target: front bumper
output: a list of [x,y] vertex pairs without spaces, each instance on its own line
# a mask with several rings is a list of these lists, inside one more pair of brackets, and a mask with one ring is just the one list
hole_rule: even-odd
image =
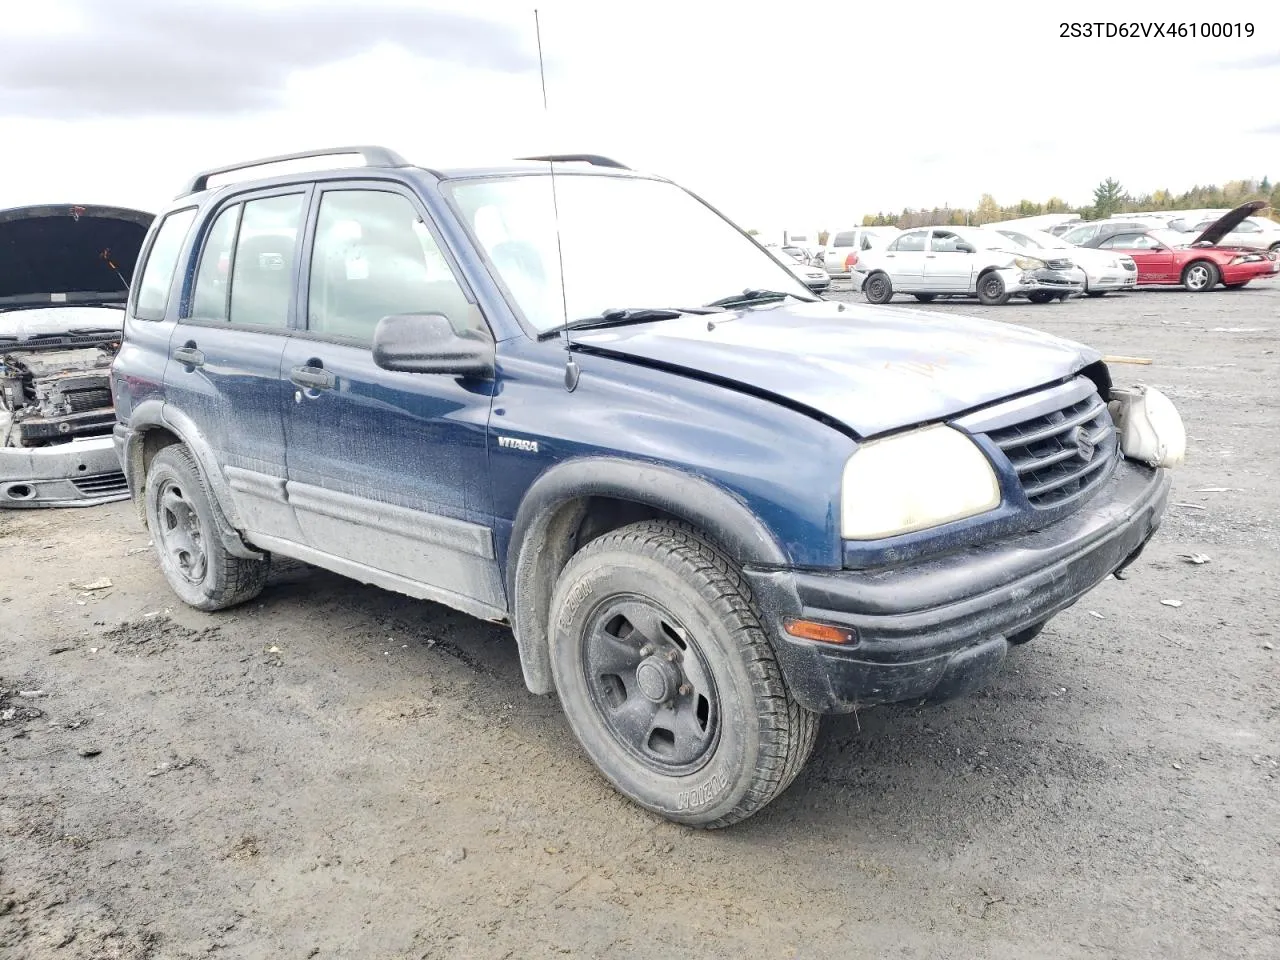
[[[1067,607],[1137,555],[1161,522],[1171,485],[1169,472],[1122,461],[1112,478],[1074,514],[1039,530],[909,565],[874,570],[827,572],[747,570],[748,579],[770,622],[779,660],[794,696],[806,708],[823,713],[844,713],[873,704],[921,699],[940,700],[976,689],[994,677],[1008,649],[1007,638],[1048,618]],[[817,620],[854,628],[859,642],[845,647],[794,638],[782,631],[782,621],[789,617]]]
[[1137,284],[1137,271],[1127,271],[1122,268],[1102,270],[1095,274],[1088,274],[1088,290],[1095,292],[1107,292],[1131,289],[1135,288]]
[[10,447],[0,448],[0,508],[28,508],[96,505],[127,498],[128,489],[111,436],[98,436],[44,447],[22,448]]
[[1012,269],[998,271],[1005,277],[1006,289],[1012,294],[1018,294],[1049,292],[1059,295],[1072,296],[1081,294],[1084,290],[1085,278],[1083,271],[1077,268],[1067,269],[1057,269],[1044,268],[1033,271],[1024,271]]

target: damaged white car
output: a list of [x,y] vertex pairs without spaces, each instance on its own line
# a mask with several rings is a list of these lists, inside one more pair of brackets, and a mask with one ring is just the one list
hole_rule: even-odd
[[127,497],[127,486],[111,438],[115,417],[109,379],[110,366],[120,345],[124,306],[135,261],[153,214],[103,206],[51,205],[0,210],[0,508],[87,506]]

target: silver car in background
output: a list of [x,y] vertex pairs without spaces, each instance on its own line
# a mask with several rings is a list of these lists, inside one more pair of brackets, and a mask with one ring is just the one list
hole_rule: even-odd
[[831,280],[825,270],[820,267],[807,263],[787,248],[770,245],[765,245],[765,249],[794,275],[814,292],[819,293],[824,291],[830,286]]
[[998,232],[974,227],[927,227],[903,232],[884,249],[867,251],[859,257],[852,279],[855,289],[861,289],[869,303],[886,304],[898,293],[908,293],[923,303],[941,296],[975,296],[985,305],[999,305],[1018,295],[1038,304],[1081,294],[1084,289],[1084,274],[1069,258],[1058,256],[1032,256],[1028,250]]
[[1135,289],[1138,275],[1135,261],[1129,255],[1114,251],[1073,246],[1062,239],[1045,232],[1030,230],[1015,230],[998,226],[995,231],[1026,248],[1032,255],[1047,259],[1069,258],[1084,273],[1084,293],[1092,297],[1100,297],[1109,292]]

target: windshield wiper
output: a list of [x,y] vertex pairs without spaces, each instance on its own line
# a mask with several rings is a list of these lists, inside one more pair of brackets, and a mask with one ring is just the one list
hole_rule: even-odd
[[819,302],[815,299],[808,299],[800,297],[793,293],[766,289],[754,289],[748,288],[738,294],[727,296],[711,302],[705,306],[712,307],[730,307],[750,303],[765,302],[793,297],[804,302]]
[[566,330],[593,329],[637,323],[644,323],[678,318],[686,313],[703,314],[714,312],[706,307],[692,308],[637,307],[608,309],[595,316],[577,319],[565,324],[538,333],[538,340],[543,341],[559,336]]

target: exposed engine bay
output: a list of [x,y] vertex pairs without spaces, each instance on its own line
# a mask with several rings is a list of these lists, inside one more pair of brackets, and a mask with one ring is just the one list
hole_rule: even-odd
[[119,334],[70,334],[26,340],[19,345],[0,342],[0,447],[42,447],[82,437],[109,435],[115,420],[108,371],[119,345]]

